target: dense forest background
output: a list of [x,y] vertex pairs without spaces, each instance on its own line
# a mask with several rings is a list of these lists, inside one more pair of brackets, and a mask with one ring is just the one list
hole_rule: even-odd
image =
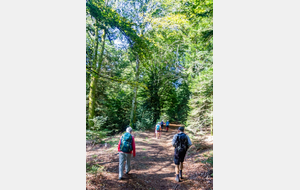
[[213,130],[213,1],[211,0],[95,0],[87,0],[86,5],[86,122],[87,138],[100,139],[105,136],[123,131],[129,125],[138,130],[152,129],[156,123],[161,120],[180,123],[184,125],[191,131],[195,133],[200,132],[205,129]]

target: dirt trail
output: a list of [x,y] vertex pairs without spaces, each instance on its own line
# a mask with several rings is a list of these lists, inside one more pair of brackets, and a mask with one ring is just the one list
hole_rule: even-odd
[[[175,180],[175,174],[173,157],[174,149],[171,144],[173,136],[177,133],[178,125],[170,124],[169,132],[165,132],[165,126],[160,139],[156,139],[153,132],[141,132],[137,133],[133,132],[135,138],[136,148],[136,157],[131,159],[131,168],[130,175],[126,175],[124,170],[124,180],[118,180],[118,171],[119,157],[117,153],[117,146],[112,147],[110,150],[100,147],[93,150],[87,150],[87,161],[93,160],[102,167],[105,168],[97,182],[90,181],[91,184],[98,183],[96,189],[193,189],[192,187],[195,182],[190,179],[184,179],[179,184]],[[189,168],[194,167],[190,164],[193,164],[186,155],[183,172],[183,177],[187,177]]]

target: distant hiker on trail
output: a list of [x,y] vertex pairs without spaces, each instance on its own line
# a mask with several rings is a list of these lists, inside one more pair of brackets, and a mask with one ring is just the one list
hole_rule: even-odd
[[166,132],[168,132],[169,126],[169,120],[167,120],[166,125]]
[[126,160],[125,170],[126,168],[126,173],[127,175],[130,171],[130,162],[132,151],[133,153],[133,157],[137,156],[136,155],[135,148],[135,144],[134,137],[132,134],[131,136],[132,130],[131,126],[126,129],[126,132],[122,135],[118,144],[119,160],[119,180],[122,180],[123,173],[124,167],[124,163]]
[[183,179],[182,174],[183,164],[186,153],[188,149],[192,144],[191,140],[190,139],[184,132],[184,127],[179,127],[178,130],[178,134],[175,134],[172,141],[172,144],[175,148],[174,154],[175,170],[176,176],[175,180],[178,182],[180,182],[179,176],[182,180]]
[[164,124],[163,119],[160,124],[161,126],[161,130],[163,130],[163,126],[165,123]]
[[161,134],[161,127],[159,121],[155,127],[156,139],[159,139]]

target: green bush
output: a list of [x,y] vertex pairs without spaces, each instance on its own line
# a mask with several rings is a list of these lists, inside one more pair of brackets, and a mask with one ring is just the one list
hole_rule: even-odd
[[99,131],[106,121],[107,119],[107,117],[99,116],[96,117],[92,119],[89,120],[93,121],[94,125],[93,126],[92,125],[90,129],[95,131]]
[[101,139],[105,138],[107,133],[106,131],[100,131],[86,130],[86,139],[88,140],[92,140],[98,143],[99,142],[101,142]]
[[202,163],[208,163],[212,168],[213,166],[213,156],[212,156],[207,159],[202,161]]
[[86,163],[86,172],[89,173],[96,175],[97,175],[98,172],[100,172],[104,171],[104,166],[98,165],[99,164]]
[[90,130],[86,130],[86,139],[88,140],[92,140],[96,142],[101,142],[101,139],[105,138],[108,132],[107,130],[102,128],[108,117],[98,116],[89,120],[93,121],[93,124],[95,125],[91,126]]
[[150,112],[145,112],[143,116],[143,118],[139,119],[136,123],[136,129],[138,130],[142,130],[151,129],[153,125],[152,120],[152,116]]

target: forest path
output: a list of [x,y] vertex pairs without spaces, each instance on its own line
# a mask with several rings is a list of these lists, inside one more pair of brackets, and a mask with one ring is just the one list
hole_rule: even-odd
[[[154,130],[151,132],[133,132],[136,145],[136,157],[131,159],[131,168],[130,175],[125,174],[125,170],[123,176],[124,180],[118,180],[118,171],[119,157],[117,153],[117,144],[120,137],[117,137],[113,142],[114,146],[106,149],[100,147],[93,150],[87,150],[87,160],[88,162],[92,160],[103,168],[101,175],[98,180],[87,182],[93,184],[97,183],[97,189],[192,189],[193,183],[190,179],[184,179],[179,183],[175,181],[175,167],[173,159],[174,149],[171,143],[173,137],[177,132],[179,124],[171,124],[168,132],[165,131],[165,125],[160,139],[155,138]],[[194,164],[187,160],[187,155],[184,164],[183,177],[187,177],[187,169],[190,164]]]

